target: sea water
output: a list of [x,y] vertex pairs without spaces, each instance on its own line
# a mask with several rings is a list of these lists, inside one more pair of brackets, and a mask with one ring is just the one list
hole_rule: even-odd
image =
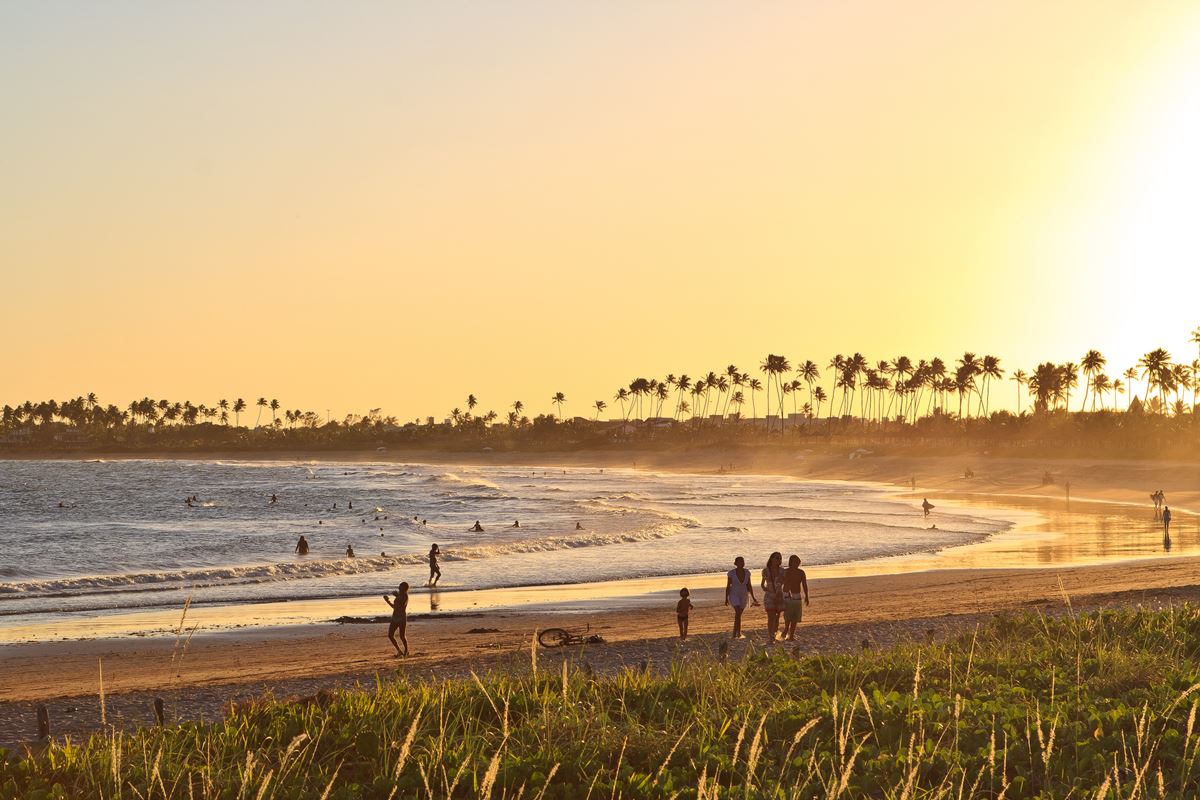
[[[1008,527],[1006,521],[956,510],[939,514],[937,529],[930,529],[917,504],[867,485],[802,481],[776,476],[667,474],[620,469],[258,461],[148,460],[0,461],[0,617],[178,606],[190,597],[192,603],[240,603],[376,595],[406,580],[416,588],[428,580],[427,554],[432,543],[440,544],[443,591],[588,582],[726,571],[740,554],[751,568],[760,568],[771,551],[800,555],[809,566],[940,550],[979,541]],[[301,534],[312,548],[305,557],[293,553]],[[469,530],[478,519],[484,532]]]

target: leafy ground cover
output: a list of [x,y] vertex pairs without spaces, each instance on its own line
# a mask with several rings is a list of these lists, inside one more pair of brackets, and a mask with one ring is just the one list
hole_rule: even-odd
[[887,797],[893,798],[1192,797],[1199,786],[1200,610],[1187,606],[1164,610],[1121,610],[1052,618],[1036,615],[998,618],[987,627],[950,641],[844,655],[794,658],[779,647],[726,665],[711,657],[692,658],[667,668],[592,675],[582,661],[537,664],[532,652],[529,673],[433,683],[380,682],[375,689],[332,693],[302,700],[265,699],[233,709],[224,723],[170,726],[64,742],[0,760],[0,798],[406,798],[410,797],[575,798],[706,798]]

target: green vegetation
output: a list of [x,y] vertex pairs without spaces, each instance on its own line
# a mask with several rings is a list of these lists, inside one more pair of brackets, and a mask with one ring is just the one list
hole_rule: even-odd
[[0,796],[7,798],[97,797],[252,798],[524,797],[769,798],[816,797],[969,798],[1191,796],[1199,782],[1200,610],[1185,607],[1162,611],[1114,611],[1055,619],[1034,615],[1004,619],[945,644],[796,659],[784,653],[757,653],[729,666],[705,657],[674,665],[665,676],[638,671],[592,678],[581,663],[542,665],[530,675],[421,684],[402,681],[295,702],[266,700],[236,709],[223,724],[151,729],[59,745],[0,767]]

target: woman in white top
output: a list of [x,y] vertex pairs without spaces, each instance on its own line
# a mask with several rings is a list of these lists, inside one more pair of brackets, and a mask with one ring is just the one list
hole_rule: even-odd
[[741,633],[741,619],[747,604],[747,598],[755,607],[759,604],[753,593],[751,574],[745,567],[744,557],[739,556],[734,560],[735,568],[727,573],[728,579],[726,589],[725,605],[733,607],[734,615],[733,639],[744,638]]

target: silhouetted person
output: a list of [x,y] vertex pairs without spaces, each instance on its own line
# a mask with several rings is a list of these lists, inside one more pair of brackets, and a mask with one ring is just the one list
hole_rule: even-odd
[[473,526],[469,530],[469,532],[483,532],[484,530],[481,525],[478,519]]
[[577,521],[575,528],[577,530],[583,530],[583,527],[581,523]]
[[441,554],[438,546],[435,542],[431,548],[428,558],[429,558],[430,574],[428,585],[432,587],[436,585],[437,581],[441,576],[441,572],[438,563],[438,558]]
[[[406,612],[408,601],[409,584],[405,582],[399,583],[394,602],[392,596],[384,595],[384,599],[392,609],[392,613],[388,631],[388,638],[396,649],[397,656],[408,656],[408,646],[406,638],[406,625],[407,621]],[[397,633],[404,646],[402,651],[396,640]]]
[[271,496],[270,501],[271,504],[276,504],[278,500],[277,495],[273,493]]
[[346,557],[352,559],[356,557],[353,549],[351,545],[347,545],[346,552]]
[[688,631],[689,617],[690,612],[693,608],[690,598],[690,594],[688,588],[682,588],[679,593],[680,597],[676,607],[677,622],[681,641],[686,640]]
[[1169,536],[1171,520],[1172,520],[1172,513],[1169,507],[1164,506],[1162,514],[1162,521],[1165,535]]
[[803,607],[809,605],[808,587],[805,572],[801,567],[801,559],[795,553],[789,557],[788,567],[784,573],[784,620],[783,640],[794,641],[796,628],[802,620]]
[[922,508],[924,513],[924,517],[928,518],[932,509],[936,507],[933,504],[929,502],[927,498],[925,498],[922,504]]
[[300,555],[307,555],[309,552],[309,545],[305,537],[301,535],[295,547],[294,552]]
[[514,520],[514,522],[512,526],[510,526],[514,528],[518,528],[520,527],[519,520]]
[[725,592],[725,605],[733,607],[734,613],[733,639],[743,638],[741,631],[741,620],[748,600],[755,606],[759,605],[754,595],[750,573],[745,567],[744,557],[739,556],[735,558],[735,568],[727,573],[727,584]]

